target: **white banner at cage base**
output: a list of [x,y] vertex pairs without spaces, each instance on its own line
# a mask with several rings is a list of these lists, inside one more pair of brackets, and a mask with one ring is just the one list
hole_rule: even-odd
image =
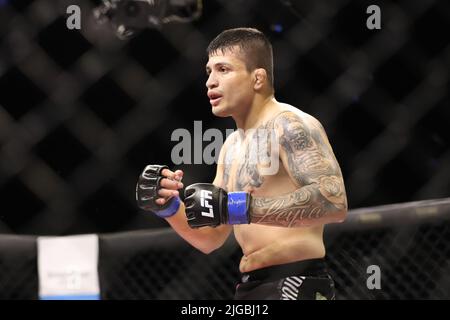
[[38,261],[39,289],[39,298],[42,300],[100,300],[100,295],[98,269],[98,255],[99,247],[97,235],[79,235],[75,236],[55,237],[38,237],[37,241]]

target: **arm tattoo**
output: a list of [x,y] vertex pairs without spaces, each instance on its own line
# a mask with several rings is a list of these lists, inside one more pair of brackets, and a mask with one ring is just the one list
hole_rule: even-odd
[[327,140],[323,128],[319,126],[308,125],[299,117],[291,112],[287,112],[280,115],[275,124],[275,129],[279,135],[279,141],[281,148],[285,151],[287,159],[286,169],[295,183],[299,188],[294,192],[279,196],[271,197],[253,197],[251,205],[253,223],[291,227],[308,224],[306,220],[312,220],[324,217],[331,213],[344,211],[347,207],[345,191],[341,171]]

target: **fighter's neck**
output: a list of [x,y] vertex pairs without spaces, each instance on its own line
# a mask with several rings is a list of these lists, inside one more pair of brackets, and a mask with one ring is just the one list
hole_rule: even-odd
[[262,98],[256,99],[250,107],[245,110],[247,111],[237,115],[232,115],[238,129],[247,130],[256,128],[263,123],[268,114],[276,107],[277,103],[273,95]]

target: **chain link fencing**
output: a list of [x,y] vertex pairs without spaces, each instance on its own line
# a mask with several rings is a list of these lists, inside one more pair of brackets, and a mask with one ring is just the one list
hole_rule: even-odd
[[[205,257],[173,238],[181,257],[209,268],[208,277],[196,277],[195,271],[180,258],[177,263],[185,266],[198,285],[190,291],[178,287],[163,270],[153,271],[150,264],[162,256],[172,274],[181,274],[172,261],[176,255],[152,247],[146,248],[148,234],[168,226],[163,220],[139,211],[135,204],[135,183],[142,169],[149,163],[171,164],[171,150],[177,142],[170,139],[174,129],[185,128],[192,132],[194,121],[202,120],[203,132],[210,128],[225,130],[235,127],[231,119],[216,119],[211,115],[206,95],[204,66],[207,60],[205,49],[210,40],[227,27],[255,26],[266,33],[274,47],[276,97],[280,101],[289,103],[318,118],[325,127],[344,176],[350,209],[387,204],[448,197],[450,193],[450,86],[449,81],[450,59],[450,3],[444,0],[402,1],[377,1],[382,17],[380,30],[368,30],[366,8],[374,2],[343,0],[288,1],[224,0],[204,0],[201,18],[189,24],[169,24],[160,29],[145,29],[128,41],[119,40],[107,25],[97,25],[91,11],[100,1],[74,0],[0,1],[0,226],[0,282],[2,298],[33,298],[37,288],[34,235],[102,234],[103,254],[109,253],[106,234],[144,229],[129,237],[141,243],[142,251],[135,256],[123,248],[124,259],[132,261],[116,265],[104,285],[103,297],[108,299],[193,297],[197,298],[230,298],[237,273],[236,264],[241,254],[232,242],[220,252]],[[369,232],[343,230],[330,244],[329,257],[341,298],[448,298],[448,222],[423,224],[380,226]],[[184,185],[202,181],[213,181],[215,166],[203,164],[184,164],[176,167],[185,171]],[[379,265],[386,275],[382,291],[365,291],[366,267],[369,263]],[[77,4],[81,9],[81,30],[68,30],[66,26],[66,7]],[[216,267],[229,265],[230,274]],[[187,286],[188,279],[176,278]],[[128,292],[127,282],[136,290]],[[143,274],[126,270],[145,270]],[[150,277],[152,285],[141,279]],[[167,279],[172,287],[163,286]],[[193,138],[194,143],[206,144]]]
[[[240,26],[256,26],[267,34],[274,46],[276,96],[279,101],[288,102],[319,119],[325,127],[345,178],[349,204],[353,208],[446,197],[450,189],[449,81],[450,59],[448,28],[450,13],[448,1],[426,0],[415,3],[408,1],[378,1],[381,12],[381,30],[368,30],[366,25],[368,1],[266,1],[263,6],[256,0],[204,0],[201,18],[190,24],[166,24],[160,30],[147,28],[128,41],[119,40],[107,24],[99,25],[94,21],[92,10],[100,1],[26,0],[0,2],[0,192],[3,208],[0,214],[0,232],[10,234],[66,235],[84,233],[114,232],[163,227],[168,225],[158,219],[142,215],[135,204],[134,187],[141,170],[149,163],[164,163],[171,166],[171,151],[178,141],[171,141],[171,132],[181,127],[193,133],[194,121],[202,121],[202,133],[212,127],[224,131],[235,127],[232,119],[214,118],[209,109],[205,85],[206,46],[213,37],[226,28]],[[185,185],[201,181],[213,181],[215,166],[204,164],[179,164],[185,172]],[[69,30],[66,26],[68,5],[78,5],[81,10],[81,30]],[[201,138],[192,137],[193,143],[207,145]]]
[[[327,225],[325,235],[328,267],[336,285],[337,299],[450,299],[450,198],[360,209],[349,212],[349,218],[341,225]],[[107,300],[134,300],[148,299],[163,300],[182,299],[209,300],[232,299],[240,275],[238,267],[242,252],[232,237],[218,250],[206,256],[189,245],[171,230],[155,230],[105,234],[100,234],[99,271],[101,298]],[[38,286],[35,238],[31,237],[2,235],[0,239],[0,299],[38,299]],[[380,288],[374,288],[367,285],[371,274],[369,266],[377,266],[380,271]]]

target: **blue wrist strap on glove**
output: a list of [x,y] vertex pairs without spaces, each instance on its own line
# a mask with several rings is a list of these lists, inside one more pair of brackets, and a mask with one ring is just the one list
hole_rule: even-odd
[[245,192],[239,191],[241,192],[228,192],[228,224],[248,224],[249,222],[248,211],[249,207],[248,200],[248,194]]
[[180,206],[180,198],[177,196],[169,200],[170,202],[169,206],[166,208],[162,210],[158,211],[155,212],[156,215],[162,218],[166,218],[174,215],[178,210]]

